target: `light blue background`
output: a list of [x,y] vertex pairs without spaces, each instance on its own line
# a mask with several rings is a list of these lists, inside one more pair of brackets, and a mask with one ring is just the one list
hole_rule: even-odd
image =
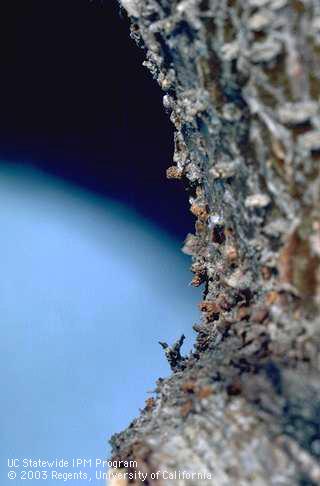
[[[1,329],[0,341],[1,387],[0,409],[1,431],[1,485],[84,485],[87,481],[8,481],[7,458],[106,458],[109,451],[107,440],[110,435],[125,428],[143,406],[158,377],[168,375],[169,369],[158,341],[174,342],[183,332],[188,338],[184,350],[190,349],[193,338],[192,325],[198,318],[196,303],[200,300],[200,292],[188,286],[190,259],[180,252],[181,244],[152,224],[114,201],[104,199],[35,171],[2,164],[0,168],[0,273],[0,307]],[[92,468],[92,484],[104,484],[104,481],[94,481]]]

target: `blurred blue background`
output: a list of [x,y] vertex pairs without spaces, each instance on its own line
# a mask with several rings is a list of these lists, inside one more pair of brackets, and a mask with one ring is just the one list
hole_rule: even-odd
[[[168,375],[170,371],[158,341],[174,342],[183,332],[188,336],[183,352],[190,350],[193,338],[192,325],[198,318],[196,302],[201,300],[200,291],[187,286],[192,277],[188,270],[191,261],[179,251],[185,235],[194,230],[184,183],[166,180],[165,169],[172,164],[173,129],[162,105],[163,94],[142,64],[144,56],[129,37],[128,21],[115,0],[11,0],[0,4],[0,338],[1,393],[0,404],[0,484],[17,486],[25,483],[8,479],[7,458],[85,458],[106,457],[109,452],[107,441],[110,435],[125,428],[143,406],[158,377]],[[67,485],[84,484],[81,480],[68,480]],[[28,484],[47,484],[42,480],[29,480]],[[49,481],[56,486],[62,481]]]
[[[122,205],[31,170],[2,164],[0,172],[0,243],[1,265],[0,294],[1,335],[0,344],[1,382],[0,416],[2,437],[1,462],[6,463],[6,458],[91,458],[108,456],[107,437],[127,426],[138,413],[158,377],[168,375],[169,369],[158,341],[163,340],[171,343],[184,332],[188,338],[184,351],[190,349],[192,338],[191,325],[197,319],[196,304],[199,294],[187,285],[190,276],[187,270],[189,261],[179,251],[180,242]],[[9,484],[22,484],[17,479]],[[81,482],[68,480],[68,485]]]

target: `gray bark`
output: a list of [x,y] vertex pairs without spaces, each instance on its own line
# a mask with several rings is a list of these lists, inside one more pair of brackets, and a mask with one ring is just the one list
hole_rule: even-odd
[[186,359],[181,358],[179,341],[172,350],[164,345],[169,362],[174,363],[172,376],[158,382],[156,398],[148,401],[145,410],[126,430],[112,439],[114,460],[138,460],[138,469],[149,473],[160,470],[211,473],[212,480],[174,479],[172,485],[307,485],[320,484],[320,390],[319,369],[320,327],[319,316],[320,294],[320,173],[320,4],[317,0],[121,0],[131,20],[131,35],[146,54],[145,64],[165,92],[164,105],[173,123],[175,143],[174,166],[168,169],[168,176],[182,179],[190,189],[191,212],[197,217],[195,235],[188,235],[183,250],[192,256],[193,285],[204,285],[201,322],[195,328],[197,336],[194,352]]

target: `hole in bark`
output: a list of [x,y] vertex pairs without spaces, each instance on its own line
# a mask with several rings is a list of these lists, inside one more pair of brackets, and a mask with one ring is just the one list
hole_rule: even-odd
[[225,237],[224,227],[220,225],[215,225],[212,230],[212,241],[219,244],[223,244],[224,243],[226,238]]

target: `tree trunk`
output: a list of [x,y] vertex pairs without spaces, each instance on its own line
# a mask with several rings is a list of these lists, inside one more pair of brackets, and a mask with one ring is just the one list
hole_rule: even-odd
[[131,35],[146,52],[146,65],[165,92],[164,103],[175,128],[174,166],[168,169],[168,177],[180,178],[189,186],[191,211],[197,217],[195,235],[188,235],[183,250],[192,257],[193,285],[204,285],[201,322],[195,326],[197,337],[194,352],[186,359],[180,355],[181,340],[171,348],[162,343],[173,370],[170,378],[158,381],[156,398],[148,400],[145,410],[124,432],[112,438],[114,460],[137,460],[138,467],[129,470],[133,477],[138,470],[148,473],[147,484],[159,482],[164,484],[174,471],[173,485],[320,485],[320,384],[319,375],[320,321],[319,317],[320,295],[320,109],[320,0],[120,0],[131,20]]

